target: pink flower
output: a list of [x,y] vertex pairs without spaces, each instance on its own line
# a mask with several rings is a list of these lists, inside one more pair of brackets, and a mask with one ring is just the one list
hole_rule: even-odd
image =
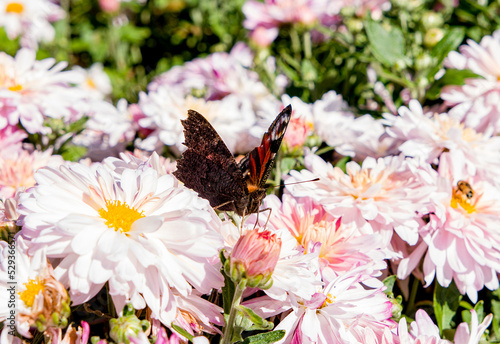
[[500,234],[497,224],[500,220],[500,191],[497,186],[490,183],[477,176],[472,176],[468,174],[463,161],[452,160],[451,155],[445,153],[441,155],[438,173],[434,180],[434,191],[430,193],[429,202],[418,211],[423,215],[428,213],[429,221],[419,231],[422,241],[409,256],[402,261],[398,269],[398,277],[403,279],[408,276],[424,256],[423,271],[426,286],[430,285],[435,278],[440,285],[447,287],[453,280],[461,293],[467,295],[473,302],[477,302],[477,292],[486,286],[489,290],[495,290],[500,286],[497,275],[500,271]]
[[410,332],[408,332],[408,328],[406,318],[404,317],[400,320],[398,328],[398,334],[402,344],[418,344],[422,343],[445,344],[452,344],[447,340],[440,339],[439,329],[424,310],[420,309],[415,313],[415,321],[410,324]]
[[329,213],[336,217],[342,217],[342,224],[352,224],[363,234],[381,233],[383,239],[383,243],[388,247],[394,231],[405,241],[414,245],[418,239],[418,230],[422,223],[416,212],[427,196],[427,188],[423,186],[420,176],[421,171],[429,167],[419,165],[417,161],[400,156],[381,158],[377,160],[367,157],[361,166],[354,162],[349,162],[346,166],[346,174],[339,168],[333,166],[314,154],[306,154],[304,162],[307,169],[300,171],[291,171],[286,183],[290,183],[309,180],[319,177],[319,181],[308,183],[303,183],[287,186],[287,190],[296,197],[310,197],[324,206]]
[[[276,300],[284,301],[291,298],[299,298],[309,300],[311,297],[322,284],[319,274],[318,252],[305,252],[303,248],[297,245],[297,241],[292,235],[288,229],[282,227],[276,229],[273,225],[266,228],[281,240],[281,248],[278,261],[272,275],[273,285],[264,291],[268,296]],[[231,251],[241,235],[241,230],[230,221],[224,221],[221,232],[225,239],[226,251]],[[245,226],[247,231],[253,230],[254,224],[250,223],[256,221],[249,220]]]
[[312,128],[312,124],[308,124],[305,118],[301,117],[293,116],[288,124],[287,131],[283,140],[284,144],[290,149],[301,148],[304,144],[308,135]]
[[[415,321],[410,324],[410,331],[408,332],[407,322],[404,316],[399,323],[398,330],[398,335],[402,344],[418,344],[423,343],[446,344],[451,344],[451,342],[440,337],[439,328],[433,322],[427,313],[424,310],[420,309],[415,313]],[[454,344],[478,344],[482,335],[491,322],[494,315],[488,314],[480,325],[479,324],[477,313],[473,310],[471,310],[471,329],[469,330],[468,324],[464,322],[459,325],[455,333],[454,340]]]
[[[9,125],[5,123],[6,126],[0,129],[0,156],[7,156],[22,152],[22,142],[27,136],[26,132],[14,125]],[[3,118],[0,116],[0,127],[2,122]]]
[[34,173],[38,169],[45,166],[58,166],[64,162],[61,156],[52,156],[52,150],[48,150],[44,152],[36,151],[32,153],[25,151],[18,152],[8,155],[0,155],[0,199],[4,199],[15,196],[16,191],[24,191],[25,189],[35,185]]
[[301,0],[297,1],[289,0],[266,0],[264,3],[253,0],[249,0],[244,5],[242,10],[246,17],[244,23],[244,27],[252,31],[251,36],[254,41],[262,46],[267,46],[271,44],[278,35],[279,31],[279,27],[285,24],[311,24],[318,19],[319,8],[316,0]]
[[260,315],[267,317],[290,310],[274,330],[286,330],[285,338],[276,343],[316,343],[320,344],[339,343],[396,343],[396,337],[392,331],[396,328],[396,324],[390,319],[392,315],[392,304],[384,293],[382,288],[378,289],[365,289],[359,282],[360,277],[357,273],[360,269],[354,269],[349,272],[338,277],[318,292],[309,300],[297,300],[291,304],[273,300],[266,297],[257,298],[245,303]]
[[[328,282],[340,274],[345,273],[359,265],[363,266],[366,270],[361,273],[363,283],[380,287],[381,283],[376,277],[382,275],[380,271],[386,268],[385,256],[381,249],[383,245],[381,235],[375,234],[362,235],[352,224],[341,224],[340,218],[335,217],[326,212],[324,208],[310,198],[306,197],[296,199],[290,195],[284,194],[282,203],[275,195],[268,195],[263,202],[263,207],[271,209],[271,215],[268,220],[265,212],[259,213],[259,222],[262,226],[267,222],[269,228],[279,229],[284,228],[288,229],[297,242],[297,244],[304,252],[319,251],[319,259],[321,272],[323,280]],[[252,215],[247,221],[252,224],[256,216]]]
[[226,262],[225,269],[226,273],[232,278],[235,283],[239,283],[243,279],[247,280],[247,286],[252,287],[258,287],[264,289],[270,288],[269,281],[278,261],[281,248],[281,239],[274,234],[267,230],[262,230],[258,227],[253,230],[248,231],[241,236],[231,252],[230,256]]
[[115,12],[119,10],[121,1],[119,0],[99,0],[99,5],[104,12]]
[[479,320],[476,312],[473,308],[471,311],[471,321],[470,330],[467,323],[461,323],[458,327],[454,337],[455,344],[477,344],[480,342],[483,332],[488,328],[491,323],[493,319],[493,314],[490,314],[485,317],[481,324],[479,324]]
[[468,45],[463,45],[459,48],[460,52],[451,52],[445,62],[445,66],[449,68],[462,69],[469,69],[484,78],[479,78],[467,79],[464,85],[460,86],[448,86],[443,89],[440,97],[445,100],[445,104],[453,107],[449,112],[453,117],[467,126],[475,129],[480,132],[484,132],[493,128],[495,133],[500,132],[500,107],[499,103],[500,95],[500,31],[495,31],[492,36],[484,36],[481,40],[479,44],[471,40],[467,40]]

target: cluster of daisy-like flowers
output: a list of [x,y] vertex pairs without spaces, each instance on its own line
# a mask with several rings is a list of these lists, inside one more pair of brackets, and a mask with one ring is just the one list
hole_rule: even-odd
[[[418,311],[409,331],[404,318],[398,323],[390,318],[397,312],[381,281],[391,268],[402,281],[412,273],[427,286],[434,282],[446,287],[453,283],[475,303],[482,288],[498,289],[500,268],[500,195],[498,182],[500,145],[495,101],[500,62],[495,54],[499,35],[495,33],[478,43],[472,41],[448,57],[447,67],[471,69],[483,78],[469,79],[464,85],[445,88],[442,97],[451,110],[437,114],[413,100],[379,120],[367,115],[356,118],[340,95],[331,90],[311,105],[284,94],[279,102],[250,69],[252,56],[248,48],[239,44],[229,53],[216,53],[171,69],[154,80],[136,105],[120,100],[115,106],[106,100],[112,88],[101,66],[63,71],[66,65],[51,59],[37,61],[33,50],[23,49],[14,57],[0,54],[0,223],[10,233],[21,227],[16,237],[17,277],[21,289],[16,295],[16,331],[27,339],[33,327],[54,340],[63,340],[62,328],[67,326],[69,301],[74,305],[86,304],[105,288],[118,314],[129,304],[134,309],[147,309],[159,344],[168,340],[164,328],[180,327],[190,335],[219,332],[224,323],[223,310],[203,296],[224,286],[223,270],[234,281],[245,281],[248,287],[243,305],[264,318],[278,317],[277,329],[287,331],[280,343],[401,343],[444,342],[426,312]],[[150,152],[166,147],[179,156],[184,148],[181,121],[189,108],[201,112],[215,127],[232,153],[246,153],[257,145],[272,119],[288,103],[295,109],[283,145],[285,154],[304,150],[304,169],[284,175],[286,187],[283,197],[267,196],[262,205],[267,210],[250,216],[242,225],[220,219],[208,202],[181,184],[172,174],[176,164]],[[298,22],[308,25],[323,19],[314,9],[325,4],[334,17],[345,4],[331,1],[273,2],[245,4],[246,27],[272,41],[280,24]],[[59,157],[21,144],[28,134],[50,134],[50,121],[72,122],[88,116],[85,128],[72,142],[87,147],[93,161],[65,162]],[[111,331],[113,340],[127,339],[135,343],[148,343],[146,328],[123,312]],[[480,325],[476,312],[471,313],[471,328],[462,323],[455,334],[455,343],[477,343],[492,319],[488,315]],[[351,160],[342,170],[303,146],[308,142],[323,142]],[[0,320],[8,321],[7,299],[9,246],[2,241]],[[65,336],[79,337],[75,343],[88,343],[88,323],[82,322],[80,329],[67,328]],[[132,142],[144,151],[118,156]],[[258,7],[269,12],[258,22],[250,13]],[[295,6],[305,6],[299,19],[287,15]],[[137,330],[131,335],[121,321],[133,321]],[[4,328],[2,342],[15,342]],[[275,88],[279,91],[284,84],[277,77]],[[179,340],[176,334],[170,337],[172,343]],[[219,261],[221,249],[226,263]]]

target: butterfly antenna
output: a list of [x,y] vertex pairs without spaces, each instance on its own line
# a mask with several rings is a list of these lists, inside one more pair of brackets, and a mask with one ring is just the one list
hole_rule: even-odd
[[315,178],[315,179],[303,181],[296,182],[290,183],[285,183],[274,186],[275,188],[285,186],[298,184],[312,182],[318,181],[321,179],[319,178]]

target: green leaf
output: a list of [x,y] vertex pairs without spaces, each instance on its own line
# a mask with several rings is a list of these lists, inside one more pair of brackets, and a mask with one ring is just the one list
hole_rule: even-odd
[[283,330],[277,330],[279,331],[275,331],[259,334],[249,337],[242,341],[237,343],[238,344],[265,344],[274,343],[282,339],[285,335],[285,331]]
[[151,31],[149,28],[141,27],[137,27],[133,25],[128,24],[120,27],[119,32],[120,30],[120,38],[124,41],[129,42],[135,44],[142,44],[145,39],[151,35]]
[[461,43],[462,43],[465,36],[465,29],[462,27],[454,27],[448,31],[440,41],[434,46],[430,52],[431,56],[437,58],[441,63],[451,51],[456,50]]
[[335,164],[335,167],[338,167],[344,171],[344,174],[346,171],[346,165],[350,160],[351,162],[351,157],[347,156],[346,156],[342,158]]
[[471,78],[482,78],[482,76],[478,75],[471,71],[466,69],[462,70],[452,69],[447,69],[444,75],[439,79],[434,82],[427,92],[427,98],[431,100],[438,99],[441,93],[442,88],[448,85],[463,85],[466,79]]
[[433,299],[434,305],[434,310],[437,322],[441,333],[445,330],[453,328],[452,320],[458,310],[459,306],[462,296],[453,281],[449,287],[445,288],[436,283],[434,293]]
[[[274,326],[274,324],[262,318],[258,315],[251,309],[242,305],[237,306],[238,312],[242,317],[241,322],[236,321],[240,327],[244,330],[271,330]],[[251,324],[247,321],[245,320],[250,320]]]
[[71,161],[77,161],[83,157],[87,152],[87,148],[86,147],[70,145],[68,145],[64,147],[64,151],[61,152],[61,156],[62,156],[64,160]]
[[299,163],[297,158],[289,157],[284,157],[280,162],[281,174],[284,175],[288,174],[289,171],[293,169],[295,169],[293,168],[299,164]]
[[389,295],[389,292],[392,296],[394,286],[397,279],[397,277],[396,275],[392,275],[390,276],[389,276],[383,280],[383,284],[385,285],[387,289],[383,292],[387,295]]
[[442,66],[442,63],[451,51],[456,50],[461,43],[462,43],[465,36],[465,29],[462,27],[454,27],[446,33],[444,37],[434,46],[430,52],[431,57],[436,58],[436,63],[434,67],[428,72],[428,77],[432,79]]
[[371,50],[374,56],[383,64],[389,67],[394,65],[397,61],[406,60],[405,52],[404,37],[402,31],[396,27],[391,27],[390,31],[388,31],[379,23],[369,19],[365,24],[366,32],[368,37]]
[[186,338],[190,341],[193,341],[194,336],[189,333],[185,330],[179,326],[175,325],[173,323],[171,324],[173,329],[174,330],[178,333]]

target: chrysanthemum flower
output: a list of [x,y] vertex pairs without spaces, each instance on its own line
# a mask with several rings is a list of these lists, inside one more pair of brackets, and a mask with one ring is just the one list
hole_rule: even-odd
[[86,69],[79,66],[74,66],[72,69],[82,74],[83,76],[80,83],[77,86],[83,89],[89,99],[102,100],[106,98],[110,95],[112,91],[112,87],[111,82],[109,77],[104,70],[102,63],[94,63],[90,68]]
[[222,247],[222,238],[218,233],[221,222],[206,200],[199,198],[196,193],[180,185],[172,175],[159,175],[157,171],[145,165],[137,169],[126,168],[110,170],[107,164],[94,164],[90,166],[69,163],[57,169],[49,168],[40,169],[35,176],[38,184],[23,194],[19,208],[23,223],[22,235],[29,238],[32,252],[45,249],[48,257],[62,260],[55,269],[56,276],[68,287],[74,304],[80,304],[95,296],[106,282],[109,286],[109,292],[118,311],[129,301],[137,309],[149,306],[153,318],[158,318],[168,327],[175,318],[177,309],[173,295],[174,291],[184,296],[190,296],[193,287],[201,293],[207,293],[223,284],[217,265],[218,250]]
[[258,1],[250,0],[245,2],[242,10],[246,18],[243,24],[245,28],[251,31],[251,39],[261,46],[268,46],[277,38],[279,31],[279,27],[288,24],[311,24],[318,20],[320,2],[313,0],[302,0],[298,1],[282,0],[267,0],[263,3]]
[[124,152],[120,153],[120,159],[111,157],[102,161],[109,167],[119,173],[120,173],[127,168],[135,169],[142,168],[152,168],[156,170],[159,175],[170,174],[176,170],[176,161],[159,155],[155,152],[148,156],[143,151],[135,150],[133,154],[129,152]]
[[[265,215],[269,212],[260,212],[259,221],[262,225],[267,223],[269,228],[279,229],[284,228],[288,229],[297,242],[298,246],[306,252],[319,250],[320,270],[324,281],[328,282],[339,275],[349,271],[360,264],[366,269],[362,274],[364,283],[373,286],[381,286],[381,282],[376,277],[381,276],[381,271],[388,266],[384,260],[387,256],[382,252],[383,246],[382,239],[378,233],[363,235],[351,224],[341,224],[340,218],[336,218],[327,212],[321,205],[306,197],[296,199],[290,195],[284,194],[281,201],[274,195],[267,196],[264,200],[263,207],[271,209],[270,217]],[[254,222],[256,216],[252,215],[246,222],[250,223]]]
[[320,181],[290,185],[286,187],[294,197],[310,197],[324,207],[329,213],[338,218],[342,217],[342,223],[348,225],[354,225],[362,234],[381,233],[385,248],[389,245],[394,231],[405,241],[411,244],[416,244],[418,237],[418,232],[421,222],[416,212],[419,208],[419,204],[427,197],[425,188],[420,180],[419,170],[425,168],[412,159],[406,159],[402,156],[381,158],[377,160],[367,157],[361,166],[354,162],[349,162],[346,166],[347,175],[339,168],[333,166],[314,154],[306,154],[304,162],[307,169],[300,171],[290,171],[290,177],[286,178],[286,184],[302,181],[306,181],[319,177]]
[[449,151],[453,158],[462,161],[464,156],[469,174],[480,174],[494,179],[500,174],[500,137],[492,136],[492,133],[479,133],[454,119],[445,113],[439,114],[425,113],[417,100],[411,100],[408,108],[403,106],[398,109],[400,116],[385,114],[388,134],[393,137],[403,142],[399,147],[400,151],[405,155],[422,159],[429,163],[436,163],[438,158],[443,151]]
[[13,125],[9,125],[6,118],[2,118],[0,113],[0,156],[11,156],[14,154],[19,154],[22,150],[22,142],[27,136],[26,132],[18,127]]
[[180,120],[187,118],[187,109],[195,110],[203,115],[217,131],[231,152],[247,153],[260,142],[260,137],[251,134],[250,130],[256,123],[257,119],[252,109],[239,109],[237,96],[228,96],[221,100],[208,101],[188,95],[187,97],[172,91],[166,87],[162,87],[154,92],[141,93],[139,104],[146,117],[138,121],[140,126],[155,130],[138,147],[143,148],[154,147],[158,145],[168,145],[177,153],[184,151],[186,147],[183,144],[184,140],[183,127]]
[[484,78],[476,78],[466,79],[464,85],[458,86],[447,86],[442,90],[441,98],[445,100],[445,104],[453,107],[449,112],[452,117],[459,121],[464,123],[468,127],[473,128],[479,132],[489,131],[493,129],[495,133],[500,132],[500,106],[498,100],[500,96],[500,84],[498,81],[500,77],[500,31],[495,31],[492,36],[487,35],[482,38],[479,44],[471,40],[467,40],[467,45],[463,45],[459,48],[460,53],[453,51],[450,53],[445,61],[445,66],[449,68],[462,69],[468,69]]
[[58,20],[64,18],[65,14],[64,10],[57,4],[49,0],[0,0],[0,26],[4,28],[10,40],[21,36],[21,46],[37,50],[39,41],[51,42],[55,36],[55,31],[50,23]]
[[83,114],[78,107],[81,103],[85,96],[81,90],[70,85],[79,82],[81,75],[74,71],[62,71],[68,63],[63,62],[57,63],[53,57],[38,61],[35,58],[35,52],[27,49],[20,49],[14,58],[0,51],[0,101],[3,105],[0,109],[0,117],[7,118],[9,124],[14,126],[20,123],[29,133],[47,133],[50,129],[42,126],[45,118],[61,119],[66,122],[71,122],[81,118]]
[[464,166],[464,161],[460,169],[456,160],[452,162],[452,156],[445,153],[440,157],[439,174],[435,179],[435,190],[430,195],[430,201],[427,206],[420,209],[423,215],[428,214],[429,220],[427,224],[421,228],[420,235],[423,241],[413,252],[410,256],[404,259],[398,267],[398,278],[406,278],[419,263],[424,254],[423,272],[426,285],[430,285],[435,278],[441,286],[447,287],[453,280],[461,294],[466,294],[473,302],[477,302],[477,292],[485,286],[492,291],[500,287],[497,275],[500,271],[500,234],[497,224],[500,220],[500,191],[496,185],[491,184],[477,176],[469,176]]
[[314,130],[322,140],[342,155],[353,157],[357,161],[362,161],[368,156],[376,158],[387,156],[396,152],[394,139],[386,136],[384,136],[385,130],[381,122],[368,115],[355,118],[354,114],[350,111],[347,103],[343,100],[341,95],[336,94],[333,90],[324,94],[321,99],[316,101],[313,105]]
[[14,196],[17,191],[24,191],[25,189],[35,185],[34,172],[41,167],[48,166],[56,167],[63,163],[62,157],[57,155],[52,155],[52,151],[50,149],[44,152],[36,151],[32,153],[25,151],[8,155],[0,154],[0,199],[6,199]]
[[[43,250],[36,253],[32,256],[28,255],[28,246],[21,236],[16,238],[13,251],[5,241],[0,241],[0,254],[2,258],[0,266],[0,287],[2,303],[0,314],[0,321],[5,321],[13,312],[16,319],[15,323],[18,333],[25,337],[31,338],[30,327],[37,327],[39,331],[43,331],[50,327],[66,326],[70,311],[68,293],[62,284],[55,279],[51,267],[48,263]],[[11,296],[15,296],[15,309],[12,313],[7,301]],[[11,274],[8,263],[13,260],[15,265],[15,275]],[[11,330],[6,326],[3,331]],[[15,285],[11,284],[12,281],[18,282]]]
[[266,317],[280,313],[288,309],[292,309],[276,327],[275,330],[286,330],[285,338],[276,343],[316,343],[320,344],[335,343],[388,343],[397,342],[394,332],[397,324],[390,319],[392,315],[392,303],[383,292],[383,288],[373,289],[366,289],[359,282],[361,276],[357,273],[359,269],[354,269],[349,272],[338,277],[316,293],[309,301],[299,300],[291,304],[287,304],[264,297],[255,299],[244,304],[254,310],[259,314]]
[[[286,228],[274,228],[270,226],[269,230],[281,240],[281,248],[278,261],[271,277],[273,281],[272,286],[263,291],[268,295],[274,299],[283,301],[288,299],[291,295],[293,298],[310,299],[318,287],[322,285],[319,274],[318,252],[304,252],[304,248],[298,247],[296,240]],[[229,255],[242,234],[253,229],[254,225],[250,225],[251,219],[244,227],[242,232],[233,224],[226,220],[221,232],[225,239],[225,248]]]
[[148,87],[149,92],[155,91],[162,87],[185,96],[193,94],[208,100],[220,100],[229,95],[235,95],[240,103],[239,108],[251,107],[256,111],[265,108],[259,104],[272,100],[276,101],[267,88],[260,80],[256,72],[249,70],[253,57],[251,50],[244,43],[238,43],[233,48],[230,53],[220,52],[212,54],[204,58],[197,58],[180,66],[176,66],[156,78]]
[[[410,330],[409,332],[406,320],[404,316],[399,323],[398,330],[398,335],[401,343],[408,344],[433,343],[438,344],[451,344],[451,342],[440,337],[439,328],[435,325],[430,317],[424,310],[420,309],[415,313],[415,321],[410,324]],[[471,326],[470,330],[467,323],[461,323],[458,327],[454,337],[454,344],[478,344],[482,335],[491,322],[493,317],[493,314],[486,316],[480,325],[479,322],[477,313],[472,308],[471,313]]]
[[85,112],[89,119],[85,124],[86,128],[83,132],[73,138],[73,143],[88,148],[86,155],[95,161],[101,161],[105,158],[111,156],[118,156],[119,153],[125,151],[126,146],[133,141],[136,132],[137,126],[133,119],[133,115],[129,111],[129,107],[126,99],[120,99],[116,106],[103,100],[92,100],[87,103],[85,107]]

